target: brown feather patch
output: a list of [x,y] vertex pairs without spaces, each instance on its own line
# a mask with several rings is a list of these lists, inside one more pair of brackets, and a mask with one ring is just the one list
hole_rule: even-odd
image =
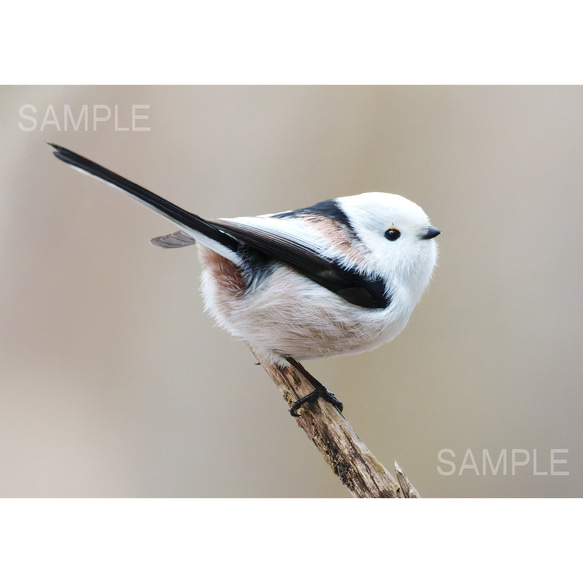
[[364,251],[358,248],[359,241],[351,234],[347,226],[337,221],[325,216],[319,215],[307,215],[302,217],[314,230],[318,232],[329,241],[339,250],[339,252],[347,257],[351,260],[357,262],[363,261],[365,257]]
[[243,294],[246,290],[246,284],[241,270],[231,261],[212,250],[201,245],[199,250],[200,260],[203,265],[211,274],[213,279],[218,283],[217,289],[226,294],[225,300],[231,300]]

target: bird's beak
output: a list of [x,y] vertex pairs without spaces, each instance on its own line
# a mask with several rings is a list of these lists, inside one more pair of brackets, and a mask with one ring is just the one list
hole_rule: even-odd
[[426,240],[431,239],[435,237],[441,233],[441,231],[433,226],[429,226],[426,231],[420,238]]

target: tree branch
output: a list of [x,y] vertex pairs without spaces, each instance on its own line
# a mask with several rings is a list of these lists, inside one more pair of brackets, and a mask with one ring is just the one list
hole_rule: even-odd
[[[418,493],[399,466],[396,463],[397,481],[370,451],[345,418],[334,406],[321,398],[300,409],[302,413],[296,420],[298,424],[317,448],[334,472],[355,497],[363,498],[368,497],[419,497]],[[303,367],[296,368],[292,366],[280,367],[267,359],[250,347],[252,352],[279,389],[289,406],[299,399],[309,394],[314,389],[302,374]]]

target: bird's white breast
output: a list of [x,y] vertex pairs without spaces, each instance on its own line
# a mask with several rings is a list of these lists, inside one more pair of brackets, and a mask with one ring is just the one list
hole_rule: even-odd
[[202,291],[206,309],[220,325],[236,336],[243,339],[254,348],[274,357],[290,356],[298,360],[323,358],[361,352],[373,349],[394,338],[406,325],[412,309],[407,298],[396,292],[388,309],[368,309],[353,305],[285,266],[280,267],[250,294],[245,294],[238,268],[212,251],[201,246],[200,255],[203,266]]

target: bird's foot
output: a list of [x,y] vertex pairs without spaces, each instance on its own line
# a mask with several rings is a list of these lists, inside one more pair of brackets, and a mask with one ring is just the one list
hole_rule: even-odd
[[319,397],[331,403],[340,413],[343,411],[343,403],[321,383],[314,377],[297,361],[291,357],[287,357],[287,361],[307,380],[314,389],[312,392],[296,401],[291,405],[290,414],[295,417],[301,416],[301,412],[300,410],[303,405],[317,400]]
[[293,403],[290,409],[290,414],[295,417],[300,416],[301,414],[300,409],[304,404],[312,402],[320,398],[322,398],[332,404],[339,412],[343,412],[343,403],[336,398],[334,394],[326,389],[323,385],[319,384],[311,393]]

